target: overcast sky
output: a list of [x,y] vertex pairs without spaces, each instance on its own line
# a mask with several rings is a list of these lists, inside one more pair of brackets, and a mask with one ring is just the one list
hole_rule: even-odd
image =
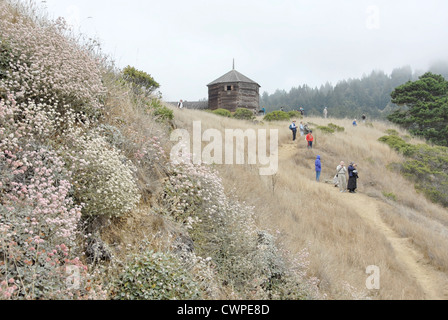
[[448,0],[368,0],[218,0],[125,0],[36,0],[47,8],[50,18],[63,17],[76,29],[87,35],[97,38],[101,43],[102,51],[113,58],[119,68],[130,65],[151,74],[160,85],[164,100],[175,101],[181,99],[192,101],[207,98],[208,94],[207,84],[231,70],[235,58],[235,69],[261,85],[260,92],[274,93],[278,89],[289,91],[293,87],[307,84],[313,87],[329,82],[334,85],[341,80],[351,78],[360,78],[374,70],[381,70],[389,74],[395,68],[409,65],[414,69],[424,69],[437,60],[448,60]]

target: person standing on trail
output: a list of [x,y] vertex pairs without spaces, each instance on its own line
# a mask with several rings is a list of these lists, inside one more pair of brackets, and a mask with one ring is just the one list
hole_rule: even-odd
[[311,131],[307,134],[306,139],[307,143],[308,141],[308,145],[307,147],[308,149],[312,149],[313,148],[313,144],[314,138],[312,134],[312,130],[309,130]]
[[324,118],[326,119],[328,114],[328,111],[326,106],[323,111]]
[[357,166],[355,163],[351,162],[348,168],[348,174],[349,176],[347,188],[348,189],[350,193],[356,193],[357,183],[358,175]]
[[183,108],[183,100],[181,99],[178,104],[178,108],[181,109]]
[[318,182],[320,181],[321,169],[321,159],[320,155],[317,155],[317,157],[315,161],[316,180]]
[[304,135],[305,128],[302,121],[301,120],[299,127],[301,137],[302,136]]
[[296,139],[297,129],[296,120],[293,120],[292,124],[289,127],[290,131],[291,130],[293,134],[293,141],[297,140]]
[[339,165],[337,166],[336,170],[336,174],[338,178],[339,184],[339,189],[341,193],[346,191],[347,183],[346,175],[347,171],[344,161],[341,161]]

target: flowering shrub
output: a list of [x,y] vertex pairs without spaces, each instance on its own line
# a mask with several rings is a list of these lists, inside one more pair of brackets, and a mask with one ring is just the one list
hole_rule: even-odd
[[88,297],[89,293],[82,284],[74,288],[66,286],[67,275],[66,268],[71,265],[79,270],[79,279],[86,280],[88,276],[86,268],[75,255],[77,252],[75,239],[78,235],[77,225],[81,216],[81,207],[74,204],[70,194],[72,190],[70,183],[72,173],[66,169],[64,162],[54,149],[38,140],[39,127],[29,127],[29,123],[37,124],[41,118],[37,113],[25,114],[21,122],[15,120],[20,112],[19,108],[12,97],[7,100],[0,100],[0,175],[2,179],[0,183],[0,274],[2,279],[8,279],[0,283],[0,298],[17,298],[34,299],[45,298]]
[[184,163],[174,167],[173,172],[166,184],[164,197],[161,203],[171,218],[185,225],[189,232],[195,245],[195,250],[199,256],[211,258],[220,276],[241,291],[248,290],[247,286],[251,286],[255,283],[262,283],[272,276],[272,266],[268,265],[274,261],[274,257],[267,258],[259,249],[257,241],[257,229],[253,215],[253,209],[225,195],[221,179],[217,173],[205,166],[196,166],[189,163]]
[[201,294],[200,287],[192,278],[190,274],[184,269],[174,256],[168,253],[149,251],[137,256],[127,265],[119,276],[116,284],[114,284],[115,291],[115,299],[138,300],[159,300],[182,299],[186,300],[191,299],[201,299]]
[[53,23],[42,21],[31,21],[28,17],[11,13],[11,6],[7,2],[1,1],[0,6],[1,52],[0,57],[2,66],[6,67],[0,80],[0,92],[14,92],[19,102],[33,100],[36,104],[43,101],[52,106],[57,106],[59,112],[63,115],[67,109],[72,109],[78,114],[92,115],[101,110],[101,100],[105,91],[101,81],[100,62],[91,52],[77,43],[75,38],[69,36],[67,26],[63,20],[59,20]]
[[128,211],[133,210],[141,198],[134,177],[135,168],[130,161],[120,154],[120,152],[111,145],[95,130],[84,133],[79,129],[73,129],[66,137],[67,143],[64,150],[68,163],[71,163],[71,167],[74,173],[74,197],[83,207],[83,214],[87,216],[94,216],[103,215],[111,217],[119,216]]

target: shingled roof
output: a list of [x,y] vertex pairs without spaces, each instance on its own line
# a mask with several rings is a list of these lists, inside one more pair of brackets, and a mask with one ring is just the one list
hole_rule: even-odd
[[207,85],[208,86],[209,86],[222,83],[229,83],[240,82],[257,84],[260,88],[260,85],[254,81],[245,76],[239,72],[234,69],[217,79]]

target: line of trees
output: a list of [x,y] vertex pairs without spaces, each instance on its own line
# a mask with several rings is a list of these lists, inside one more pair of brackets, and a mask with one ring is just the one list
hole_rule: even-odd
[[[289,92],[278,89],[275,93],[271,94],[264,92],[261,97],[260,104],[265,107],[268,112],[280,109],[282,106],[285,111],[296,110],[303,106],[307,115],[322,115],[323,110],[326,106],[330,116],[339,118],[350,117],[359,118],[362,114],[366,114],[370,118],[380,118],[385,119],[389,114],[397,109],[396,105],[391,102],[391,94],[395,88],[409,81],[417,80],[424,72],[420,71],[413,72],[411,66],[404,66],[393,70],[389,76],[382,71],[372,71],[369,75],[365,75],[360,79],[353,79],[343,80],[334,85],[327,83],[319,87],[312,88],[306,84],[301,86],[291,88]],[[432,65],[428,70],[434,73],[440,74],[448,80],[448,63],[441,62]]]

